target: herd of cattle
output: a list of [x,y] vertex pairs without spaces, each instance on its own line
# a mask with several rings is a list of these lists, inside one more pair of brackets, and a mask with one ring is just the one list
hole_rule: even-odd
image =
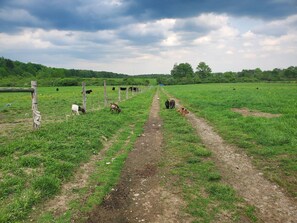
[[[72,105],[71,109],[73,114],[79,115],[80,113],[78,112],[86,113],[85,109],[80,106],[76,104],[72,104]],[[120,113],[122,111],[118,104],[114,103],[110,103],[110,110],[111,112]],[[174,109],[175,107],[175,101],[173,100],[167,100],[166,99],[165,104],[166,109]],[[181,107],[176,111],[178,112],[182,115],[184,116],[190,112],[186,109],[187,108]]]
[[[79,115],[80,113],[78,112],[86,113],[85,109],[79,105],[73,103],[71,109],[73,114]],[[171,99],[171,100],[166,99],[165,104],[166,109],[174,109],[175,107],[175,100]],[[119,113],[122,111],[118,104],[114,103],[110,103],[110,111],[113,112]],[[184,116],[190,112],[186,109],[187,108],[181,107],[176,111],[178,112],[182,115]],[[140,91],[139,88],[135,87],[129,87],[128,90],[132,91],[136,91],[136,92]],[[126,91],[128,89],[125,87],[120,87],[121,92],[122,91]],[[90,90],[86,90],[86,94],[90,94],[93,92],[90,88]],[[112,90],[115,90],[115,87],[113,87]],[[59,91],[58,87],[56,90]]]

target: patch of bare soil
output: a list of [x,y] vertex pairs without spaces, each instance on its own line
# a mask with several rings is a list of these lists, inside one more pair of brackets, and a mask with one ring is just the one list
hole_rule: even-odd
[[94,209],[90,214],[87,222],[93,223],[97,222],[104,223],[117,223],[152,222],[157,223],[190,222],[189,217],[184,214],[181,210],[184,204],[182,200],[177,195],[172,193],[160,185],[162,179],[162,175],[158,167],[158,164],[161,158],[161,152],[162,136],[161,127],[162,123],[159,116],[159,102],[156,94],[154,98],[149,119],[145,125],[143,134],[139,137],[134,146],[127,159],[121,174],[121,178],[118,184],[108,196],[106,196],[102,204]]
[[276,114],[266,113],[258,111],[254,111],[250,110],[247,108],[232,108],[231,110],[238,113],[242,114],[244,116],[252,116],[259,117],[272,118],[279,117],[282,115],[280,114]]
[[264,178],[263,174],[253,166],[251,160],[243,151],[243,149],[227,144],[213,129],[204,119],[197,117],[192,113],[185,116],[196,130],[198,135],[200,136],[205,146],[212,151],[216,164],[220,170],[224,180],[234,188],[240,196],[241,196],[250,204],[255,206],[258,210],[260,219],[265,222],[274,223],[290,223],[297,222],[297,203],[295,199],[289,197],[283,192],[281,188]]

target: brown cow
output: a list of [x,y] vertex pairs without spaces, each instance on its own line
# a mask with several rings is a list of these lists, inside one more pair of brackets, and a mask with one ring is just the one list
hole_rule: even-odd
[[122,112],[121,111],[120,107],[118,105],[114,103],[110,103],[110,111],[114,112],[114,111],[118,113]]
[[186,116],[184,115],[189,114],[189,112],[186,108],[182,107],[177,110],[180,114],[181,113],[182,116]]

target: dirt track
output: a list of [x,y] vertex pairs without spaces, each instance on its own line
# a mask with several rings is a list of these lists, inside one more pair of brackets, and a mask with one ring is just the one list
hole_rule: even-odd
[[134,148],[130,153],[126,161],[124,168],[122,172],[120,181],[111,194],[107,196],[102,204],[94,209],[88,218],[88,222],[93,223],[98,222],[102,223],[151,222],[157,223],[184,222],[191,222],[189,218],[180,211],[183,206],[183,202],[177,195],[172,193],[161,186],[162,176],[158,168],[158,164],[161,158],[161,154],[162,134],[161,129],[162,123],[159,116],[159,102],[157,93],[154,98],[149,119],[145,125],[143,134],[138,139],[135,144]]
[[[162,223],[178,223],[191,222],[192,218],[183,212],[184,202],[176,193],[165,188],[161,185],[164,175],[158,167],[162,154],[162,122],[159,116],[159,104],[158,95],[156,94],[153,101],[150,116],[144,128],[144,132],[135,143],[134,148],[129,154],[121,174],[120,182],[116,185],[111,193],[106,197],[101,205],[93,209],[86,222],[95,223],[130,223],[139,222]],[[197,131],[197,135],[201,138],[206,147],[212,151],[214,156],[215,162],[221,173],[223,180],[234,188],[240,196],[244,198],[249,204],[253,205],[258,209],[259,217],[263,222],[278,222],[282,223],[291,222],[297,222],[297,206],[296,201],[286,196],[279,187],[273,184],[264,178],[262,173],[253,167],[249,157],[240,149],[227,144],[212,128],[206,121],[191,113],[186,116],[188,120]],[[48,207],[56,213],[65,211],[67,200],[72,197],[66,193],[62,196],[48,203]],[[69,187],[74,187],[87,181],[88,169],[92,170],[92,166],[98,157],[94,157],[91,162],[83,167],[85,174],[76,176],[77,181],[65,185],[65,191],[69,191]],[[102,153],[108,149],[108,143]]]
[[292,198],[287,197],[278,186],[265,179],[262,173],[253,166],[250,159],[243,151],[243,150],[231,145],[228,145],[213,129],[204,119],[196,117],[192,112],[186,116],[188,120],[196,130],[198,135],[200,136],[205,146],[213,152],[216,164],[221,172],[223,179],[235,189],[239,195],[243,197],[248,203],[255,206],[260,213],[259,218],[265,222],[272,223],[274,222],[279,223],[297,223],[297,202]]

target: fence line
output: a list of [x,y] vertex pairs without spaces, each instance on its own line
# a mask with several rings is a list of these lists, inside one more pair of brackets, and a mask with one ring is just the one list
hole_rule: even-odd
[[16,93],[25,92],[29,92],[31,93],[32,101],[32,108],[33,124],[33,128],[36,129],[40,127],[41,123],[41,114],[38,110],[38,106],[37,91],[37,81],[31,81],[31,88],[2,88],[0,89],[0,93]]

